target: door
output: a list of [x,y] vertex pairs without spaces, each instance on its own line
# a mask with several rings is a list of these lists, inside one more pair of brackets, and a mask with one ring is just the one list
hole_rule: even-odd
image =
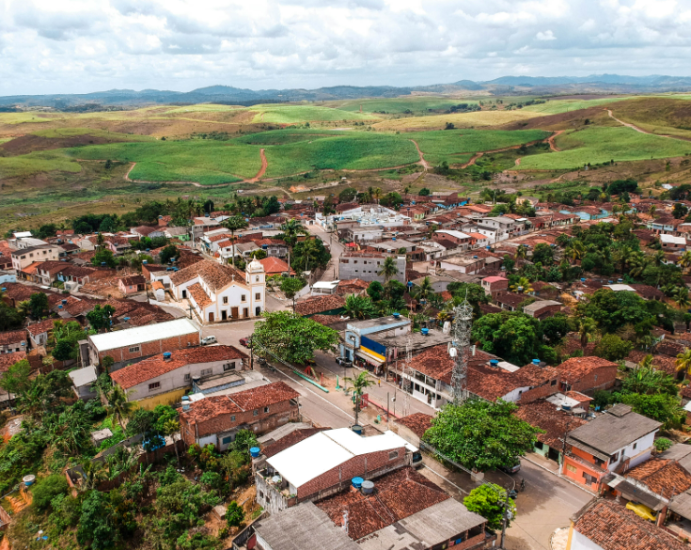
[[182,299],[186,299],[187,297],[187,290],[182,290]]
[[221,319],[222,321],[226,321],[227,319],[227,310],[222,310],[221,313]]
[[233,307],[232,306],[231,313],[233,319],[238,319],[239,317],[239,311],[238,307]]
[[243,311],[243,316],[244,318],[248,318],[249,316],[249,310],[248,308],[244,308]]
[[214,314],[213,312],[209,312],[209,322],[214,322]]

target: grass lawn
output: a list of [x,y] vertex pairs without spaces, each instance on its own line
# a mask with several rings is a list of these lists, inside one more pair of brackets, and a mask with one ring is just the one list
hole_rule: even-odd
[[403,134],[399,136],[415,140],[424,154],[427,161],[432,165],[436,165],[445,160],[451,164],[457,164],[467,162],[468,158],[466,154],[505,148],[547,138],[551,133],[540,130],[525,130],[511,131],[489,130],[452,130],[446,131],[417,132]]
[[519,170],[546,170],[577,169],[587,163],[598,164],[606,162],[612,159],[616,161],[628,161],[681,156],[691,152],[691,143],[642,133],[626,127],[593,127],[560,136],[556,141],[558,147],[566,150],[527,157],[522,160]]
[[448,121],[460,128],[468,128],[497,126],[542,116],[541,114],[527,112],[523,110],[513,110],[509,111],[481,111],[477,112],[434,115],[386,120],[373,125],[376,129],[389,130],[426,130],[443,129]]
[[393,167],[418,161],[419,157],[413,143],[401,136],[349,132],[338,136],[319,139],[310,142],[303,142],[265,148],[268,164],[267,177],[277,177],[305,172],[315,169],[356,169],[360,170]]
[[81,147],[67,150],[69,154],[77,158],[92,160],[104,160],[108,159],[138,163],[129,176],[133,179],[139,179],[153,181],[184,181],[195,182],[205,185],[225,183],[253,177],[262,166],[258,147],[246,145],[236,145],[225,142],[209,140],[192,140],[190,141],[165,141],[113,144]]
[[288,105],[270,104],[252,106],[250,110],[257,113],[254,117],[253,122],[276,123],[288,124],[318,121],[349,121],[372,120],[379,117],[320,106],[310,105]]
[[25,155],[10,157],[0,157],[0,178],[7,178],[25,176],[43,172],[59,171],[77,173],[81,171],[81,165],[59,151],[50,151],[36,152]]

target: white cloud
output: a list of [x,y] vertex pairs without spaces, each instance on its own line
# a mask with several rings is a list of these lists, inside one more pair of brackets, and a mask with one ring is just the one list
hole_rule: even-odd
[[300,87],[311,88],[341,84],[364,85],[382,84],[407,85],[453,82],[462,79],[489,80],[506,74],[543,75],[582,75],[607,72],[638,75],[654,73],[691,74],[691,36],[687,31],[691,16],[691,0],[464,0],[460,9],[454,0],[213,0],[0,0],[0,91],[1,95],[82,92],[114,88],[160,88],[184,90],[215,84],[255,88]]
[[536,34],[536,38],[541,41],[551,41],[556,40],[556,38],[551,30],[548,30],[544,32],[539,32]]

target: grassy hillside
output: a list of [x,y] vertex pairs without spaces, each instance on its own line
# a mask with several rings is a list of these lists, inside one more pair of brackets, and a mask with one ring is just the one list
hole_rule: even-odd
[[629,161],[680,156],[691,153],[691,143],[652,135],[643,134],[632,129],[624,127],[589,127],[589,128],[559,136],[556,141],[557,146],[566,150],[527,157],[521,160],[520,170],[577,169],[587,163],[598,164],[610,161]]
[[623,97],[611,97],[583,100],[585,99],[549,99],[546,103],[528,106],[522,109],[525,111],[547,115],[557,114],[574,111],[622,101]]
[[481,111],[466,113],[460,113],[401,118],[388,120],[374,124],[373,127],[383,130],[410,131],[419,131],[443,129],[449,121],[459,128],[472,128],[497,126],[519,121],[523,121],[541,116],[540,114],[527,112],[520,110],[510,111]]
[[414,114],[418,115],[428,113],[429,111],[446,110],[455,105],[462,103],[477,104],[479,100],[475,100],[456,98],[439,98],[422,96],[412,97],[387,98],[355,100],[343,102],[334,102],[333,106],[344,111],[359,112],[361,107],[363,113],[372,113],[397,115],[404,114]]
[[70,172],[75,173],[80,172],[81,168],[79,164],[65,155],[61,152],[54,152],[38,152],[20,156],[10,157],[0,157],[0,178],[24,177],[39,173],[56,171],[63,172]]
[[686,137],[691,137],[691,101],[686,99],[663,97],[641,98],[621,101],[607,106],[612,110],[615,117],[626,122],[632,123],[651,133],[676,135]]
[[262,122],[266,123],[289,124],[310,122],[333,121],[357,121],[378,119],[379,117],[346,111],[327,107],[312,105],[279,105],[272,104],[268,105],[262,105],[252,106],[250,110],[256,113],[252,121],[256,123]]

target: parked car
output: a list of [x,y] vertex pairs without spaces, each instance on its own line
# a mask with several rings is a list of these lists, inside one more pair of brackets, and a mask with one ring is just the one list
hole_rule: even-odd
[[252,336],[247,336],[249,337],[244,337],[239,340],[240,344],[245,347],[250,347],[251,337]]
[[205,337],[200,340],[201,345],[207,345],[217,343],[217,340],[215,336],[211,335],[206,337]]
[[515,462],[510,466],[500,467],[499,469],[504,472],[511,475],[515,474],[520,471],[521,467],[520,459],[516,458],[515,457]]
[[342,357],[338,357],[337,359],[336,357],[336,363],[345,367],[352,367],[352,361],[346,358]]

